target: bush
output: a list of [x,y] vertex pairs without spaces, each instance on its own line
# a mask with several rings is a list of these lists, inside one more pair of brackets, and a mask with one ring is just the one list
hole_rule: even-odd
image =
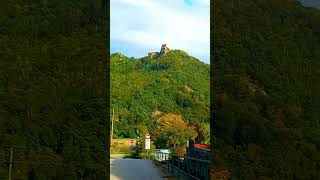
[[[137,141],[133,154],[132,152],[131,155],[132,153],[132,157],[137,158],[142,158],[140,159],[147,158],[152,159],[154,155],[154,151],[155,147],[152,141],[151,140],[150,150],[147,151],[145,148],[145,139],[143,138],[139,138]],[[145,135],[144,135],[141,137],[145,137]]]
[[178,146],[172,150],[174,156],[175,155],[179,157],[179,158],[183,158],[186,153],[186,148],[182,146]]

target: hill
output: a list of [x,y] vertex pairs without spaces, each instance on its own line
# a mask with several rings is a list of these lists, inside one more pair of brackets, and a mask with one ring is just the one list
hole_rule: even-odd
[[139,134],[134,129],[140,127],[147,128],[151,133],[155,122],[161,114],[172,113],[181,114],[186,122],[198,124],[202,128],[207,130],[205,134],[206,138],[198,138],[198,141],[209,141],[209,112],[210,86],[209,65],[202,62],[182,51],[178,50],[172,50],[165,55],[158,58],[145,57],[141,58],[129,58],[117,53],[111,55],[111,105],[115,110],[116,121],[114,130],[115,138],[120,137],[135,137]]
[[246,0],[239,1],[235,0],[230,1],[218,0],[213,13],[212,24],[216,28],[212,30],[212,40],[214,56],[214,92],[213,96],[216,115],[215,141],[213,154],[215,162],[215,168],[231,172],[231,179],[319,179],[320,155],[320,114],[319,110],[320,104],[320,75],[319,71],[320,65],[320,11],[313,8],[305,8],[299,2],[291,0],[260,0],[256,1]]

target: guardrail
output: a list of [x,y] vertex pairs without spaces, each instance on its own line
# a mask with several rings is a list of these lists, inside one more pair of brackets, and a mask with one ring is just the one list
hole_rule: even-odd
[[169,163],[166,163],[166,164],[168,167],[168,173],[171,175],[177,176],[179,179],[186,180],[200,180],[200,179],[190,174],[189,174],[183,170]]
[[199,159],[190,157],[186,155],[184,159],[182,160],[176,156],[172,156],[170,150],[164,149],[155,149],[154,154],[154,160],[161,162],[166,166],[167,166],[167,173],[173,176],[179,177],[179,179],[188,180],[206,180],[211,178],[209,178],[210,172],[209,174],[210,161],[208,160]]
[[154,152],[154,159],[161,162],[164,161],[165,161],[169,160],[171,152],[169,149],[155,149]]

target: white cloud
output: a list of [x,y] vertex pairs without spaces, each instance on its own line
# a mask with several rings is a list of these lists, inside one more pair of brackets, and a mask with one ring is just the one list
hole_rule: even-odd
[[210,5],[210,0],[197,0],[198,3],[205,6],[209,7]]
[[[117,1],[116,3],[120,4],[121,6],[121,4],[124,5],[132,6],[141,7],[149,7],[153,5],[155,3],[151,0],[115,0]],[[115,3],[115,1],[113,0],[111,2],[111,3]]]
[[[205,61],[209,62],[210,30],[210,23],[209,0],[198,0],[193,2],[194,6],[188,6],[181,0],[111,0],[111,47],[113,43],[128,43],[133,44],[132,51],[137,47],[146,49],[146,52],[155,49],[159,49],[162,43],[167,43],[170,48],[186,50],[191,55],[198,57],[207,57]],[[199,2],[199,6],[195,5]]]

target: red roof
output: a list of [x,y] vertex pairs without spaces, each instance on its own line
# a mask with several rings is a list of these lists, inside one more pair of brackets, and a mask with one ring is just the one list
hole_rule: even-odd
[[200,144],[194,144],[194,147],[198,148],[209,149],[210,149],[208,145]]

